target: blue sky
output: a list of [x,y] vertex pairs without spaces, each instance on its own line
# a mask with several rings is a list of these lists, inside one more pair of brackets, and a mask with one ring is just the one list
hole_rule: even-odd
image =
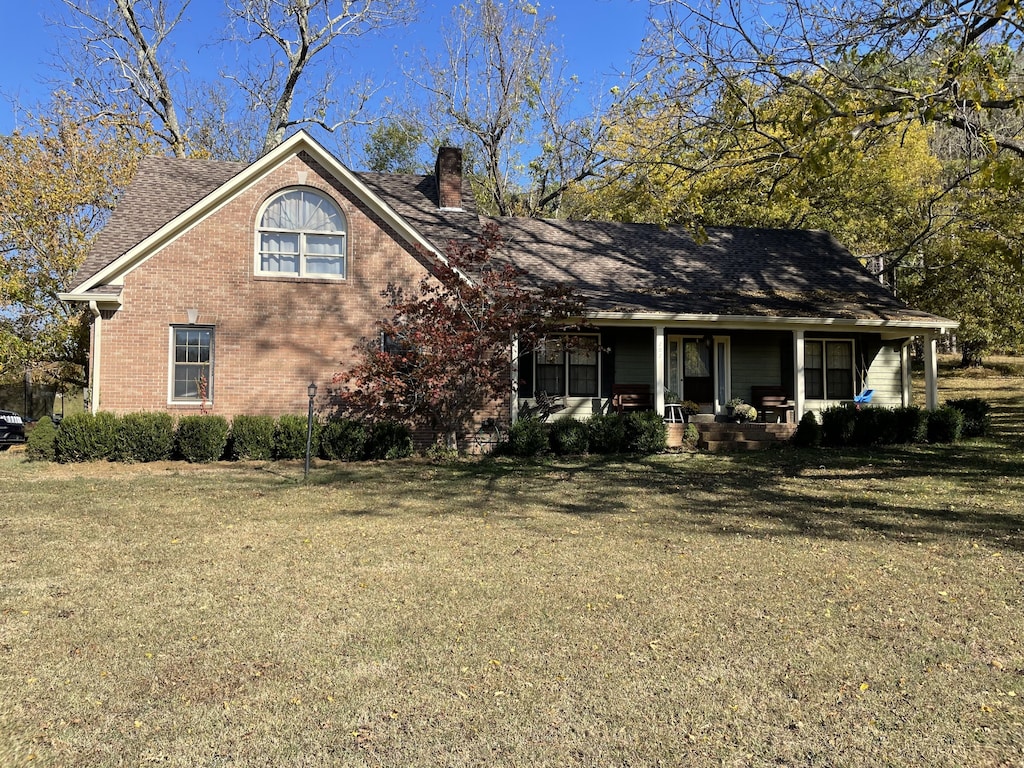
[[[588,102],[614,86],[618,75],[627,70],[643,36],[648,3],[644,0],[554,0],[542,5],[542,12],[555,15],[553,37],[562,45],[567,63],[567,73],[578,75],[582,83],[581,99]],[[61,11],[60,0],[0,0],[1,16],[9,31],[0,50],[0,133],[8,133],[16,127],[17,116],[11,100],[25,108],[46,101],[51,87],[46,81],[54,76],[47,63],[57,43],[56,30],[44,22]],[[437,38],[437,31],[453,4],[420,0],[420,20],[411,28],[391,31],[359,45],[360,69],[376,78],[393,82],[401,80],[400,60],[419,55],[419,50],[432,44]],[[215,38],[222,27],[221,3],[210,0],[193,0],[188,10],[189,22],[176,39],[175,52],[179,58],[187,60],[193,73],[200,75],[215,73],[220,65],[213,50],[203,44]]]

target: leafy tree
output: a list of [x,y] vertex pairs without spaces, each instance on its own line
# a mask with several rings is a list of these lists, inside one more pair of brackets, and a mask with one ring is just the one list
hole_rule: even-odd
[[334,380],[342,389],[343,409],[379,420],[395,419],[430,431],[448,448],[456,448],[458,435],[465,432],[475,414],[492,402],[505,401],[511,388],[510,365],[516,342],[521,354],[532,351],[545,333],[568,324],[582,315],[582,304],[561,287],[531,290],[523,284],[519,270],[500,256],[502,241],[497,225],[490,224],[475,241],[449,243],[444,261],[436,261],[433,273],[425,276],[414,296],[394,286],[387,293],[391,317],[379,324],[380,336],[366,341],[358,348],[359,361],[352,369],[338,374]]
[[418,155],[426,140],[426,132],[419,122],[411,118],[398,118],[393,120],[382,122],[370,130],[364,148],[367,169],[374,172],[411,174],[419,172],[425,164],[418,161]]
[[0,374],[57,365],[57,376],[69,380],[81,379],[74,366],[84,361],[84,328],[80,315],[58,299],[85,258],[92,239],[105,222],[122,188],[130,181],[145,145],[113,129],[110,118],[96,119],[80,116],[60,101],[51,115],[36,117],[28,128],[0,137],[0,345]]
[[[685,106],[687,120],[704,125],[710,105],[752,83],[761,94],[800,93],[808,108],[800,129],[805,135],[837,122],[851,137],[918,122],[947,125],[984,150],[1003,149],[1024,156],[1021,119],[1006,119],[1024,100],[1018,52],[1024,37],[1024,11],[1018,3],[1001,0],[938,1],[921,4],[883,0],[781,0],[756,4],[727,0],[713,4],[674,0],[652,4],[650,33],[643,47],[639,65],[651,77],[638,79],[643,90]],[[733,118],[752,126],[756,119],[756,101],[743,100]]]

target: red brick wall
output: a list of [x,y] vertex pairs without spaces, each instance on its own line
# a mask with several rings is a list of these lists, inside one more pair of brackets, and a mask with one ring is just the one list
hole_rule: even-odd
[[[318,382],[322,401],[333,375],[353,360],[353,348],[360,338],[374,334],[374,321],[383,315],[381,292],[392,282],[414,288],[425,271],[412,249],[304,154],[289,160],[127,274],[122,295],[124,305],[111,319],[103,321],[99,409],[121,413],[148,410],[166,410],[176,413],[198,413],[198,406],[169,405],[170,325],[187,323],[187,309],[199,309],[197,324],[215,326],[214,392],[210,411],[224,415],[306,413],[306,387],[311,380]],[[345,281],[254,277],[257,215],[264,201],[282,189],[299,185],[299,172],[309,172],[304,184],[331,195],[347,218],[348,275]]]

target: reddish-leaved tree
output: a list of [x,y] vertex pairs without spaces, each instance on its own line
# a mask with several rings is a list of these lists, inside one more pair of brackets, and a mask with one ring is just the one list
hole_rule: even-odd
[[499,255],[503,241],[497,225],[488,224],[475,241],[448,243],[445,262],[434,260],[434,269],[422,279],[415,296],[393,285],[384,294],[393,316],[379,323],[379,337],[365,340],[357,347],[358,359],[354,367],[335,376],[343,412],[378,419],[397,419],[415,428],[431,428],[437,441],[450,448],[456,448],[458,435],[465,434],[476,416],[491,403],[506,401],[513,387],[510,375],[513,350],[517,348],[521,356],[533,351],[544,335],[577,322],[583,313],[583,302],[562,286],[528,287],[521,270]]

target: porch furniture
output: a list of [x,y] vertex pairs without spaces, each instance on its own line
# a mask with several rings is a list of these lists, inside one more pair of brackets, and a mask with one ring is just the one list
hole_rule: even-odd
[[795,409],[794,403],[790,402],[784,388],[777,386],[751,386],[751,395],[754,406],[757,410],[759,420],[767,423],[769,410],[778,421],[781,415],[781,423],[792,423]]
[[527,405],[522,407],[520,411],[520,416],[526,418],[536,418],[541,421],[546,421],[549,416],[568,407],[565,396],[550,396],[544,391],[540,391],[536,393],[534,405]]
[[873,400],[874,389],[866,388],[861,391],[861,393],[854,397],[854,402],[857,407],[868,404]]
[[654,404],[650,384],[612,384],[612,408],[618,412],[641,410],[653,410]]
[[686,422],[686,417],[681,403],[666,403],[665,408],[664,421],[667,423],[682,423]]

